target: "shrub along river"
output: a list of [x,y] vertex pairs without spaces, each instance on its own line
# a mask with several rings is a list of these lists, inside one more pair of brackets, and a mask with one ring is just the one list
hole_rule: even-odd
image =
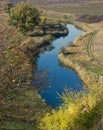
[[[42,98],[46,101],[48,105],[52,106],[54,108],[58,107],[62,102],[60,99],[60,98],[58,95],[58,93],[61,94],[63,93],[65,88],[70,88],[77,91],[81,90],[83,88],[83,84],[79,77],[77,73],[71,69],[64,67],[66,66],[61,65],[59,61],[58,56],[60,49],[60,48],[65,47],[70,43],[74,41],[79,35],[83,34],[83,31],[79,29],[77,29],[74,25],[70,24],[67,24],[67,27],[69,31],[68,35],[64,36],[66,37],[61,37],[53,41],[46,49],[46,51],[41,50],[41,52],[37,60],[37,71],[39,74],[39,76],[36,76],[42,79],[36,84],[42,83],[43,86],[44,84],[43,90],[42,88],[39,92]],[[35,85],[35,82],[34,83]]]

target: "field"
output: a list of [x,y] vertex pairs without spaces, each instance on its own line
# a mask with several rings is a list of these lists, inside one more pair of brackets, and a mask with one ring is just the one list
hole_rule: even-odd
[[35,4],[36,4],[43,7],[44,6],[50,6],[48,7],[52,6],[57,5],[57,6],[67,4],[71,5],[80,4],[92,4],[103,3],[103,0],[51,0],[53,1],[49,0],[7,0],[10,2],[14,2],[15,3],[23,1],[24,2],[29,2]]
[[66,4],[68,5],[62,5],[49,7],[49,9],[47,6],[47,10],[50,10],[63,13],[68,13],[80,15],[86,14],[97,15],[103,15],[102,11],[103,13],[103,3],[98,3],[96,4],[88,4],[90,5],[86,4],[81,5],[75,4],[74,6],[72,5]]

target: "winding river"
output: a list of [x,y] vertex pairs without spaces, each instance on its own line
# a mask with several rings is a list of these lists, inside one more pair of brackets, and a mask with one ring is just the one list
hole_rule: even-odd
[[[60,96],[59,98],[58,93],[61,94],[64,92],[64,88],[72,88],[74,90],[78,91],[82,89],[83,88],[83,84],[76,72],[70,69],[65,67],[66,66],[61,65],[58,59],[58,57],[59,51],[61,47],[66,47],[69,43],[74,41],[79,35],[83,34],[83,31],[79,29],[77,29],[74,25],[70,24],[67,24],[67,27],[69,31],[68,35],[64,37],[61,37],[53,41],[47,49],[46,51],[42,51],[39,56],[37,60],[37,68],[40,72],[40,74],[41,76],[46,74],[46,79],[48,79],[48,83],[43,86],[45,86],[41,91],[40,89],[40,94],[43,99],[47,102],[47,104],[54,108],[58,107],[62,102],[60,99]],[[45,80],[44,76],[43,79]],[[43,71],[43,75],[42,73]]]

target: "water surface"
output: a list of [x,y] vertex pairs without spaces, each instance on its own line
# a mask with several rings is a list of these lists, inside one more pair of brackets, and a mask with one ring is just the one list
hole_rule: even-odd
[[[83,31],[79,29],[77,29],[74,25],[68,24],[67,27],[69,31],[68,35],[64,37],[61,37],[53,41],[50,46],[45,52],[40,54],[38,59],[37,60],[37,69],[40,70],[45,71],[45,69],[48,73],[47,74],[47,78],[49,83],[45,85],[44,90],[43,88],[40,92],[41,97],[51,106],[55,108],[56,107],[60,104],[62,103],[57,93],[62,94],[64,92],[64,88],[71,88],[78,91],[82,89],[83,88],[83,84],[76,72],[72,70],[65,67],[66,66],[61,65],[58,59],[58,57],[59,51],[61,47],[66,47],[69,42],[73,42],[79,35],[83,33]],[[42,76],[42,73],[41,74]]]

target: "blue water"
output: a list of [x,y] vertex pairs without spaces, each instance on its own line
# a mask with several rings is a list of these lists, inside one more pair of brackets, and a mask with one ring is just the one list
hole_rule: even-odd
[[58,59],[59,49],[62,47],[66,47],[69,42],[73,42],[79,35],[83,33],[83,31],[76,28],[74,25],[68,24],[67,27],[69,31],[68,35],[65,37],[61,37],[55,40],[51,43],[51,45],[53,49],[48,49],[44,52],[40,54],[38,59],[37,62],[37,70],[41,70],[40,73],[41,77],[45,80],[44,76],[41,75],[44,75],[46,71],[46,78],[48,79],[48,83],[46,84],[45,82],[44,86],[45,86],[40,92],[41,97],[46,101],[48,105],[53,106],[51,107],[55,108],[62,103],[60,99],[60,98],[57,93],[62,94],[64,92],[64,88],[71,88],[78,91],[82,89],[83,88],[83,84],[76,72],[72,70],[65,67],[66,66],[61,65]]

